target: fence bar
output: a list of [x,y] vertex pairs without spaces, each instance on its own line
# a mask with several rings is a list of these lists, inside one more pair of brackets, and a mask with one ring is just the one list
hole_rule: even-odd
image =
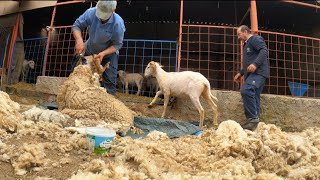
[[180,72],[181,60],[181,51],[182,35],[182,31],[183,15],[183,9],[184,5],[183,2],[185,1],[181,0],[180,1],[180,15],[179,30],[178,51],[178,69],[177,67],[178,72]]

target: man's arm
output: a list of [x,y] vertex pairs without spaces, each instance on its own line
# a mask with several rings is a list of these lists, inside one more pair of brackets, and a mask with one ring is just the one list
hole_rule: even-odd
[[268,54],[268,51],[265,43],[262,37],[255,37],[252,42],[253,44],[254,49],[258,51],[259,53],[257,57],[253,63],[256,67],[258,67],[262,65],[267,58]]
[[90,25],[91,21],[91,15],[94,14],[92,10],[93,9],[89,9],[87,10],[78,18],[77,18],[72,27],[72,31],[75,31],[76,30],[81,32],[82,31]]
[[74,23],[72,27],[72,32],[75,39],[76,44],[75,46],[77,55],[85,51],[85,47],[82,36],[82,30],[83,30],[87,27],[88,27],[91,21],[90,12],[91,10],[89,9],[79,17]]

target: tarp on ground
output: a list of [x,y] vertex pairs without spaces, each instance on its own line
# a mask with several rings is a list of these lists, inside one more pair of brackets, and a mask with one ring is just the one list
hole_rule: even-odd
[[158,131],[163,132],[167,134],[169,138],[175,138],[187,135],[192,135],[196,134],[201,131],[201,129],[193,123],[188,122],[169,119],[156,118],[140,117],[135,117],[134,120],[134,126],[144,131],[144,133],[142,134],[134,134],[129,130],[126,135],[131,137],[134,139],[144,137],[149,133],[155,130]]

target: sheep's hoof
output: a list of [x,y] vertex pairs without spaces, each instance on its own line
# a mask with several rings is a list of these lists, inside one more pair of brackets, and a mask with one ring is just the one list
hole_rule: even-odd
[[152,104],[148,104],[148,108],[152,108],[154,106]]

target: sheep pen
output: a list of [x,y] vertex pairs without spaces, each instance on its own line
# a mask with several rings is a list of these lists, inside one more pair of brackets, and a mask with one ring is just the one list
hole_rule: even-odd
[[[238,108],[238,99],[226,92],[214,95],[220,100],[218,106],[220,107],[222,120],[217,129],[210,128],[205,130],[200,136],[187,136],[171,139],[164,133],[156,131],[150,133],[145,138],[137,139],[117,136],[109,153],[100,156],[90,153],[87,148],[85,135],[74,132],[70,132],[64,127],[73,126],[79,127],[88,126],[107,126],[111,124],[120,125],[116,119],[105,117],[107,106],[102,100],[96,100],[97,96],[105,101],[114,102],[121,99],[121,108],[125,108],[140,116],[161,117],[163,106],[156,106],[152,109],[148,109],[149,98],[119,93],[114,97],[109,97],[105,90],[94,85],[95,79],[89,69],[79,65],[61,88],[59,96],[60,112],[40,108],[30,104],[26,107],[21,99],[1,91],[0,102],[0,135],[0,170],[7,173],[0,173],[0,179],[68,179],[72,180],[85,179],[320,179],[320,155],[320,132],[318,127],[311,127],[295,132],[285,132],[277,125],[261,122],[255,131],[243,130],[237,122],[241,116],[235,113],[232,117],[225,107],[233,108],[227,103],[234,102]],[[191,112],[189,107],[193,108],[192,103],[188,103],[192,104],[186,108],[189,113],[182,113],[176,108],[167,113],[170,119],[193,119],[197,121],[198,117],[198,111]],[[230,96],[233,102],[223,97],[224,93]],[[263,106],[263,116],[269,110]],[[226,114],[236,121],[225,119]],[[129,126],[132,122],[126,121],[125,125]],[[206,117],[205,122],[212,118]],[[89,102],[91,97],[95,102]],[[305,101],[304,106],[309,105]],[[6,124],[13,124],[11,127]],[[266,101],[265,97],[261,98]]]

